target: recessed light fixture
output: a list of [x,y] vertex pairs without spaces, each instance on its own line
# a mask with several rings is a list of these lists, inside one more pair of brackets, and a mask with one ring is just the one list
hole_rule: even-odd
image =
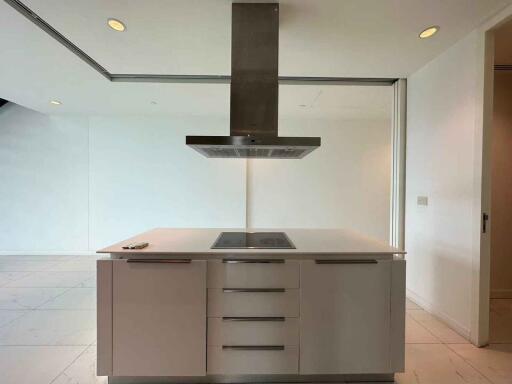
[[57,100],[52,100],[51,99],[50,104],[55,105],[61,105],[62,103],[61,101]]
[[424,30],[419,34],[419,38],[422,39],[430,38],[438,32],[440,28],[439,26],[430,26]]
[[107,22],[109,27],[116,31],[121,32],[123,32],[126,28],[123,22],[113,18],[109,18]]

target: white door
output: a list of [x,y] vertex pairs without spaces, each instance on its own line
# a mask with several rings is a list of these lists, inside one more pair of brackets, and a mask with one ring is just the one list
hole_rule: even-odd
[[346,374],[369,373],[389,373],[391,369],[390,364],[390,303],[391,261],[382,261],[371,263],[349,263],[345,260],[327,261],[323,263],[310,260],[301,262],[300,345],[300,374]]
[[154,262],[117,260],[113,264],[113,376],[201,376],[206,374],[206,261],[189,261],[169,262],[169,260],[154,260]]

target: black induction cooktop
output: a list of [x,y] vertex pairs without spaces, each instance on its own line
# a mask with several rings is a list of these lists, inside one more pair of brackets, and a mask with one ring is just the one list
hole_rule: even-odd
[[295,247],[288,237],[284,232],[222,232],[217,239],[211,248],[214,249],[295,249]]

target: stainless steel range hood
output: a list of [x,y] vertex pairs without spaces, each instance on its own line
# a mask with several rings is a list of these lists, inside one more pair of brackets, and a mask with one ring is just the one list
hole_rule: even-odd
[[321,142],[320,137],[278,137],[278,46],[279,24],[279,4],[249,3],[233,3],[232,8],[232,46],[231,69],[230,130],[230,136],[187,136],[185,143],[207,157],[216,158],[285,158],[290,159],[301,158],[320,146]]

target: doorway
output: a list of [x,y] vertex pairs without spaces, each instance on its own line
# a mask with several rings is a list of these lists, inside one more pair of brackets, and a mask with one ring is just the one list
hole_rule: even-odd
[[512,107],[512,43],[512,20],[494,30],[494,74],[492,126],[490,162],[491,180],[491,219],[492,231],[490,231],[490,295],[489,318],[489,342],[494,343],[512,343],[512,337]]

